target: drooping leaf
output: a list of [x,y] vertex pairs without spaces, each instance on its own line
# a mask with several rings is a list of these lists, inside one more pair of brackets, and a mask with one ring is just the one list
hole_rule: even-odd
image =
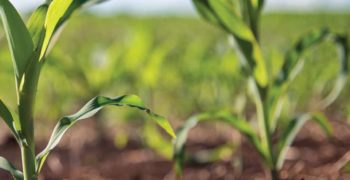
[[48,10],[48,6],[47,4],[43,4],[35,10],[28,21],[28,29],[32,38],[34,45],[35,50],[37,50],[37,48],[41,47],[42,42],[44,37],[45,31],[44,27],[46,15]]
[[300,38],[292,49],[288,51],[285,58],[284,63],[275,84],[279,85],[285,82],[293,80],[296,77],[291,75],[295,72],[298,64],[301,60],[304,52],[313,47],[318,45],[326,40],[332,40],[337,46],[339,50],[339,62],[340,66],[339,75],[342,76],[347,73],[348,67],[348,50],[347,37],[331,33],[328,29],[320,29],[322,30],[312,32],[305,35]]
[[22,172],[16,169],[16,167],[10,162],[3,157],[0,156],[0,169],[2,169],[8,172],[12,175],[15,180],[22,180],[24,179],[23,176]]
[[177,134],[177,138],[174,143],[174,152],[175,168],[178,175],[181,175],[184,163],[185,157],[185,151],[184,146],[186,142],[189,131],[193,128],[200,122],[208,120],[214,120],[216,119],[228,124],[235,128],[248,138],[249,140],[255,147],[262,157],[266,159],[266,152],[261,145],[258,135],[256,134],[254,130],[248,122],[237,117],[233,116],[228,113],[224,112],[220,112],[218,113],[205,113],[196,115],[192,117],[188,120],[185,123],[182,127],[178,129]]
[[37,157],[37,172],[40,172],[46,158],[51,150],[57,146],[60,141],[67,130],[78,121],[91,117],[104,107],[109,105],[118,106],[127,106],[138,109],[144,111],[161,127],[170,135],[175,139],[176,136],[171,127],[169,123],[165,118],[154,113],[149,109],[145,107],[143,102],[138,96],[132,95],[124,95],[126,96],[121,96],[113,99],[105,97],[100,96],[96,97],[90,101],[81,109],[76,113],[72,115],[61,118],[56,126],[46,147]]
[[300,38],[297,42],[292,49],[287,52],[284,62],[277,78],[274,82],[273,90],[271,94],[272,99],[270,103],[272,107],[271,110],[272,110],[271,114],[274,114],[278,103],[280,100],[281,96],[283,96],[288,89],[290,82],[296,77],[303,66],[303,61],[302,57],[305,51],[327,40],[334,42],[338,49],[339,59],[339,71],[338,76],[331,92],[321,102],[322,108],[329,106],[339,95],[346,83],[348,70],[349,52],[349,48],[347,42],[347,38],[344,36],[332,33],[326,29],[320,29],[322,30],[312,32],[305,35]]
[[0,100],[0,116],[4,121],[6,124],[10,129],[13,134],[17,140],[19,140],[18,133],[16,130],[15,125],[16,122],[15,121],[11,113],[7,107],[1,99]]
[[295,77],[291,77],[292,72],[296,69],[295,68],[301,59],[301,57],[306,50],[313,46],[317,45],[325,39],[329,33],[330,32],[326,29],[322,29],[322,30],[309,33],[301,37],[297,42],[292,49],[287,52],[283,65],[278,78],[278,83],[281,83],[285,81],[289,80],[289,78],[293,78]]
[[337,35],[333,35],[333,40],[337,46],[339,55],[340,55],[339,62],[340,68],[339,66],[339,71],[338,76],[333,89],[330,93],[322,102],[323,108],[327,107],[328,106],[336,100],[336,99],[339,95],[341,91],[344,87],[346,83],[347,79],[348,69],[349,53],[348,39],[344,36]]
[[9,47],[10,49],[17,81],[19,81],[24,72],[29,60],[32,55],[34,47],[33,44],[32,39],[23,21],[18,13],[12,4],[7,0],[0,0],[0,13],[1,19],[3,23],[8,41]]
[[308,120],[312,120],[316,122],[329,136],[332,134],[332,127],[328,121],[328,119],[322,114],[318,113],[315,113],[311,114],[304,114],[291,120],[282,132],[283,132],[281,136],[277,145],[277,168],[281,168],[285,159],[285,155],[288,148],[295,138],[296,134],[299,132],[302,127]]

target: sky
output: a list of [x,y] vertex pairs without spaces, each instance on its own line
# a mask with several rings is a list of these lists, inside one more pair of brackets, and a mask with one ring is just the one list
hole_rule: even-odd
[[[158,14],[175,13],[179,14],[183,13],[190,14],[194,13],[193,4],[192,6],[191,0],[110,0],[95,7],[89,10],[100,13],[113,13],[124,12],[140,14]],[[265,9],[268,11],[301,11],[326,10],[335,12],[340,11],[350,11],[350,0],[267,0]],[[39,4],[43,2],[43,0],[9,0],[21,11],[29,11],[36,7]]]

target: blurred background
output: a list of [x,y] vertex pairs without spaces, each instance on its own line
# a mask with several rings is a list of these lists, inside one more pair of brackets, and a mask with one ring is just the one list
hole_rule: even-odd
[[[236,54],[230,46],[226,33],[201,20],[196,13],[190,0],[110,0],[75,15],[67,25],[51,54],[43,71],[38,90],[38,100],[35,108],[36,114],[36,137],[39,143],[38,150],[44,146],[53,128],[59,117],[73,113],[95,95],[115,96],[127,94],[136,94],[141,96],[147,105],[156,112],[167,117],[175,127],[179,127],[188,117],[199,112],[219,110],[226,110],[249,117],[254,111],[251,101],[246,96],[245,80],[241,73]],[[51,179],[85,177],[89,179],[119,178],[123,179],[161,179],[174,177],[170,161],[172,149],[170,139],[142,114],[137,111],[111,108],[89,120],[78,123],[64,139],[63,143],[50,156],[42,178]],[[300,36],[312,30],[328,27],[332,31],[350,35],[350,0],[267,0],[261,26],[261,41],[265,57],[268,61],[270,72],[276,74],[282,63],[284,54]],[[203,124],[190,133],[188,149],[195,152],[220,147],[235,147],[209,153],[205,151],[204,166],[190,166],[185,172],[187,178],[210,179],[232,177],[237,173],[262,175],[263,171],[258,164],[254,163],[254,156],[242,153],[247,162],[242,162],[237,152],[243,150],[254,154],[252,148],[245,141],[241,145],[238,133],[220,124]],[[305,54],[305,67],[294,83],[289,94],[290,103],[285,113],[286,119],[299,112],[315,110],[315,106],[331,88],[338,69],[337,54],[336,48],[330,43],[325,43]],[[339,99],[325,112],[339,132],[336,143],[324,137],[319,129],[310,124],[297,139],[294,157],[317,167],[334,161],[349,148],[350,132],[347,122],[350,114],[350,93],[348,85]],[[0,97],[13,109],[16,105],[16,96],[12,65],[2,27],[0,33]],[[9,132],[1,122],[0,139],[0,153],[19,164],[19,152]],[[43,1],[39,0],[24,1],[20,0],[11,0],[25,19]],[[238,166],[242,168],[241,172],[234,171]],[[326,154],[313,156],[322,152]]]

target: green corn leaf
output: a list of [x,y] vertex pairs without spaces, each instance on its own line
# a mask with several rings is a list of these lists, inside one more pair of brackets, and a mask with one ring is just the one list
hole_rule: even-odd
[[44,25],[46,31],[45,32],[43,43],[40,54],[40,61],[45,56],[47,49],[52,38],[55,32],[58,28],[63,18],[70,7],[73,3],[74,0],[53,0],[50,4],[50,5],[47,12],[46,19]]
[[255,6],[257,6],[257,1],[251,0],[242,0],[240,1],[241,3],[242,19],[245,21],[246,25],[248,25],[253,33],[256,38],[257,36],[257,17],[259,14],[256,9]]
[[48,10],[48,6],[47,4],[43,4],[34,11],[30,18],[28,22],[28,29],[30,33],[34,44],[34,48],[36,49],[42,46],[42,42],[44,37],[45,31],[44,27],[46,15]]
[[19,81],[24,72],[29,60],[32,55],[34,47],[31,37],[23,21],[18,13],[12,4],[7,0],[0,0],[0,14],[6,34],[14,66],[16,77],[18,82]]
[[338,76],[331,92],[327,95],[325,99],[321,101],[322,108],[329,106],[339,95],[346,83],[348,70],[349,52],[349,48],[347,42],[347,37],[340,35],[331,33],[326,28],[321,30],[312,32],[305,35],[300,38],[292,49],[287,52],[284,63],[279,74],[277,78],[274,82],[273,90],[271,95],[272,99],[270,101],[271,107],[271,114],[275,114],[278,102],[288,89],[290,82],[296,77],[303,66],[303,62],[302,57],[304,52],[309,49],[327,40],[334,42],[338,49],[339,59],[339,71]]
[[211,7],[220,21],[226,28],[228,31],[241,39],[245,40],[250,41],[254,40],[254,37],[251,31],[247,25],[240,18],[232,9],[230,9],[225,0],[209,0],[210,7]]
[[10,162],[4,158],[0,156],[0,169],[2,169],[9,172],[13,177],[16,180],[22,180],[24,179],[23,176],[22,172],[16,169],[16,167]]
[[251,29],[245,23],[233,10],[228,7],[224,0],[209,0],[211,6],[219,18],[222,23],[234,37],[242,53],[250,65],[250,67],[253,71],[252,73],[255,79],[260,87],[266,87],[268,84],[268,78],[265,61],[260,48]]
[[225,0],[196,0],[193,1],[199,12],[202,16],[210,22],[220,27],[234,36],[237,43],[244,56],[250,65],[250,68],[253,69],[253,74],[260,87],[266,87],[268,84],[268,77],[265,62],[259,46],[251,29],[245,23],[235,11],[231,4]]
[[259,30],[258,32],[259,25],[259,21],[263,4],[264,2],[261,0],[241,0],[241,5],[242,17],[245,21],[252,31],[256,39],[259,40]]
[[278,83],[281,83],[290,79],[294,79],[294,76],[291,76],[292,72],[294,71],[297,66],[297,65],[301,59],[301,57],[306,50],[316,45],[317,45],[325,39],[329,33],[330,32],[326,29],[322,29],[322,30],[309,33],[305,35],[300,38],[292,49],[288,51],[286,55],[285,60],[278,78]]
[[221,26],[221,24],[213,11],[210,6],[208,0],[192,0],[194,5],[195,5],[196,9],[203,18],[209,22],[215,25],[220,26]]
[[16,131],[15,124],[18,123],[19,125],[19,122],[15,122],[15,121],[10,111],[1,99],[0,100],[0,116],[4,121],[8,127],[9,127],[11,131],[17,140],[19,140],[18,132]]
[[200,122],[208,120],[212,120],[217,119],[221,121],[230,125],[238,130],[247,137],[250,141],[256,148],[262,157],[266,159],[266,152],[261,145],[258,135],[256,134],[254,130],[251,126],[247,121],[243,120],[224,112],[220,112],[218,113],[205,113],[196,115],[192,117],[188,120],[185,123],[182,127],[178,129],[177,134],[177,138],[174,143],[174,155],[175,167],[176,171],[179,176],[182,174],[183,164],[184,166],[184,160],[185,156],[184,155],[185,151],[184,146],[186,142],[189,131],[193,128]]
[[305,51],[321,43],[326,40],[332,40],[337,46],[339,50],[340,73],[341,77],[347,73],[348,55],[349,55],[348,50],[347,38],[344,36],[334,34],[330,32],[326,29],[321,30],[312,32],[305,35],[300,38],[292,49],[287,52],[284,63],[275,84],[279,85],[287,81],[292,81],[295,77],[295,71],[297,71],[298,65],[300,62]]
[[204,113],[205,114],[200,114],[192,117],[185,122],[177,131],[176,136],[177,134],[177,137],[174,143],[174,149],[173,153],[174,153],[173,157],[175,165],[175,169],[178,176],[181,177],[183,168],[184,167],[185,157],[185,143],[186,143],[189,131],[197,125],[199,121],[202,121],[206,119],[210,119],[210,117],[209,115]]
[[339,54],[340,54],[339,63],[340,64],[338,76],[335,85],[333,89],[330,93],[322,102],[323,108],[327,107],[328,106],[335,101],[335,100],[339,95],[341,91],[344,87],[346,83],[347,79],[348,70],[349,52],[348,39],[344,36],[337,35],[333,35],[333,40],[337,46]]
[[264,5],[265,1],[266,0],[250,0],[251,2],[251,3],[256,11],[260,13]]
[[281,168],[285,159],[285,155],[288,148],[295,138],[296,134],[299,132],[302,127],[308,120],[312,120],[316,122],[329,136],[332,134],[332,127],[328,120],[323,114],[318,113],[314,113],[312,114],[305,114],[295,118],[291,120],[284,130],[281,136],[277,145],[277,168]]
[[45,34],[41,50],[40,57],[41,61],[44,57],[46,53],[53,36],[55,33],[75,11],[84,5],[101,2],[104,0],[53,0],[50,4],[47,13],[44,28],[45,26]]
[[149,109],[145,107],[143,102],[138,96],[132,95],[128,95],[124,96],[121,96],[113,99],[105,97],[100,96],[96,97],[90,101],[81,109],[76,113],[72,115],[61,118],[56,126],[46,147],[37,157],[37,172],[40,172],[46,158],[51,150],[57,146],[60,141],[67,130],[78,121],[91,117],[104,107],[109,105],[118,106],[127,106],[139,109],[146,112],[152,119],[170,135],[175,139],[176,136],[171,127],[169,123],[165,118],[154,113]]

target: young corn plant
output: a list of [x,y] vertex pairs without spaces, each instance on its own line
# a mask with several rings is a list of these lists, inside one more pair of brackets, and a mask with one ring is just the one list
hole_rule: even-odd
[[[281,114],[283,108],[286,108],[286,96],[291,83],[299,73],[304,63],[303,55],[305,51],[327,40],[335,43],[339,51],[339,74],[332,91],[320,102],[322,109],[331,104],[337,97],[344,86],[346,81],[348,54],[348,49],[347,38],[342,35],[332,33],[326,29],[312,32],[301,37],[292,48],[288,50],[284,57],[283,64],[277,76],[273,76],[266,66],[267,62],[262,53],[259,38],[259,21],[264,2],[263,0],[193,0],[194,5],[201,16],[212,24],[227,32],[234,42],[236,52],[240,55],[240,62],[242,71],[247,81],[250,96],[254,103],[256,110],[256,118],[258,126],[257,130],[245,119],[237,115],[233,115],[227,112],[205,113],[197,115],[189,119],[178,131],[174,146],[175,169],[177,170],[178,175],[181,175],[185,159],[185,143],[189,132],[196,124],[205,120],[211,120],[215,119],[220,120],[240,131],[249,140],[261,157],[264,163],[269,170],[271,179],[279,179],[278,172],[281,169],[285,159],[286,152],[296,135],[306,121],[313,120],[317,123],[325,130],[327,134],[331,133],[332,129],[326,117],[320,113],[314,112],[306,113],[295,116],[288,121],[287,125],[282,127],[278,122],[282,119]],[[277,141],[273,140],[273,136],[277,134],[277,129],[281,132]]]
[[10,129],[18,143],[21,150],[22,164],[23,173],[19,170],[11,163],[4,158],[0,156],[0,168],[9,172],[16,180],[35,180],[40,172],[48,155],[58,144],[67,130],[80,120],[91,117],[104,107],[109,105],[116,106],[126,106],[139,109],[145,112],[161,127],[171,136],[175,137],[172,128],[166,119],[154,113],[144,105],[142,101],[138,96],[132,95],[126,95],[114,98],[98,96],[91,100],[77,112],[71,115],[62,117],[54,129],[46,148],[35,156],[35,150],[34,127],[35,123],[33,113],[35,103],[37,87],[41,71],[45,63],[47,54],[52,46],[55,38],[59,33],[63,26],[75,11],[82,7],[94,3],[98,1],[80,0],[58,0],[48,1],[37,9],[31,16],[27,24],[24,23],[19,14],[9,0],[0,0],[0,14],[6,33],[14,67],[18,109],[15,111],[10,110],[0,98],[0,116],[5,122]]

